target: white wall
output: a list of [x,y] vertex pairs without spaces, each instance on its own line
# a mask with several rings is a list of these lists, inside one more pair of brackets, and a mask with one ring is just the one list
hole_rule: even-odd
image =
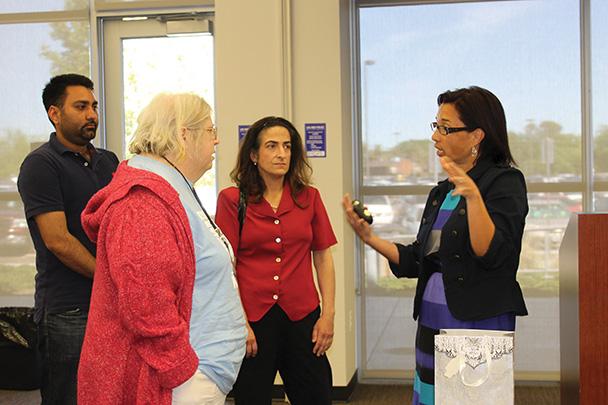
[[221,131],[221,142],[218,148],[218,183],[220,188],[230,185],[229,173],[233,166],[238,149],[237,129],[239,124],[249,124],[265,115],[281,115],[292,120],[303,136],[304,123],[327,123],[327,158],[311,158],[315,186],[320,190],[339,243],[333,250],[336,267],[336,311],[334,344],[329,352],[335,386],[346,386],[356,371],[355,318],[353,236],[342,213],[340,203],[342,194],[352,191],[352,177],[351,78],[349,34],[349,2],[345,0],[260,0],[253,1],[215,0],[216,75],[216,101],[217,123]]

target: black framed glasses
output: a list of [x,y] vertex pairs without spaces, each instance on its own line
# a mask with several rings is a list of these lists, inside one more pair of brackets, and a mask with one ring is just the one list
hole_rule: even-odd
[[431,121],[430,126],[432,130],[433,131],[437,130],[440,134],[446,136],[452,133],[462,131],[469,131],[471,130],[467,127],[454,127],[456,128],[449,127],[442,125],[440,125],[436,122],[432,122]]

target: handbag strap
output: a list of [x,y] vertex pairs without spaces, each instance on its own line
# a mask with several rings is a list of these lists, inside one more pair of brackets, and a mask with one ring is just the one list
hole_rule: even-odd
[[242,189],[239,189],[239,201],[238,210],[239,232],[239,240],[241,235],[245,217],[246,215],[247,203],[247,199],[245,193]]

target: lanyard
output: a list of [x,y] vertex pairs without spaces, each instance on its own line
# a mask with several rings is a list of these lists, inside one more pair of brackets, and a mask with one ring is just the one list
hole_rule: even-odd
[[209,215],[205,209],[194,188],[181,171],[169,160],[164,156],[161,157],[174,168],[181,176],[187,185],[193,196],[202,210],[208,220],[208,221],[219,240],[223,243],[229,254],[230,259],[232,263],[234,271],[236,270],[235,263],[235,259],[233,251],[231,246],[229,242],[221,230],[214,222]]

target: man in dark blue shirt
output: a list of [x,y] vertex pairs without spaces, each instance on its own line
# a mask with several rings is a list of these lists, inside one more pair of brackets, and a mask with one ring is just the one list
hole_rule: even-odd
[[36,252],[36,266],[35,319],[39,326],[39,345],[43,366],[41,393],[43,404],[76,405],[76,385],[78,364],[87,318],[95,264],[95,247],[86,236],[81,226],[80,215],[92,195],[109,183],[118,164],[118,158],[111,152],[94,147],[90,142],[95,138],[98,122],[97,101],[93,92],[93,83],[86,77],[74,73],[53,77],[44,89],[42,97],[48,117],[55,129],[48,142],[31,152],[22,163],[18,180],[18,189],[24,204],[25,213]]

